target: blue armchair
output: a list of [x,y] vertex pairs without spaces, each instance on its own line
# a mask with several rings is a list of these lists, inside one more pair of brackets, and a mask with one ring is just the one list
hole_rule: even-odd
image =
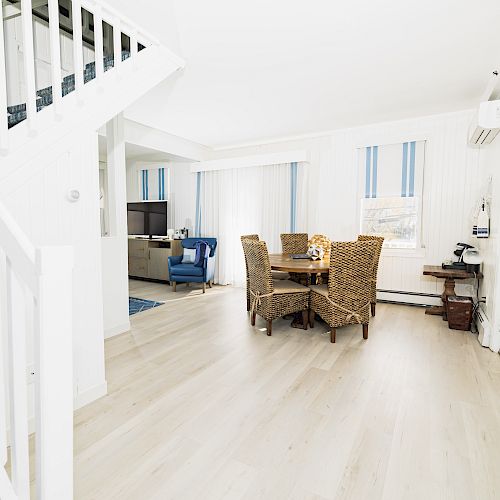
[[169,278],[175,292],[177,283],[190,283],[194,282],[203,284],[203,294],[206,290],[206,284],[208,283],[210,288],[214,277],[215,265],[215,255],[217,244],[217,238],[187,238],[181,241],[184,249],[195,249],[196,242],[201,241],[207,242],[210,246],[210,252],[209,257],[205,258],[202,268],[195,266],[194,263],[182,263],[183,256],[172,256],[168,257]]

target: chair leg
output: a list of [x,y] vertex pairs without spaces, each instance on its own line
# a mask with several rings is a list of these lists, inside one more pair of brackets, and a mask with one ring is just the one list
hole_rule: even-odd
[[178,284],[174,281],[172,282],[173,292],[176,292],[176,284]]
[[271,336],[272,334],[272,320],[268,320],[267,323],[267,336]]
[[207,283],[203,282],[203,293],[207,292],[206,291],[206,284]]
[[247,300],[247,312],[250,311],[250,301],[248,297]]
[[368,339],[368,324],[364,324],[362,325],[363,327],[363,339]]
[[336,329],[331,327],[330,338],[331,343],[335,343],[336,341]]
[[374,317],[375,317],[376,305],[376,303],[371,303],[371,316]]
[[254,326],[255,326],[256,320],[256,312],[253,312],[251,315],[251,325]]
[[309,324],[311,328],[314,328],[315,319],[315,315],[316,313],[311,308],[309,311]]
[[303,325],[303,329],[306,330],[308,329],[308,324],[309,318],[308,320],[309,313],[307,309],[306,309],[302,311],[302,317]]
[[211,280],[207,282],[209,283],[208,284],[209,288],[212,288],[212,284]]

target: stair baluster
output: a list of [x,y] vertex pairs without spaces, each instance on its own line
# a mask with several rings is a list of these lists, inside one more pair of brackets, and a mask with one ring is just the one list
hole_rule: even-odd
[[121,24],[119,19],[114,19],[113,26],[113,38],[114,60],[114,69],[117,70],[120,68],[122,61],[122,54],[121,31]]
[[73,40],[73,54],[75,81],[75,91],[80,99],[80,92],[84,85],[83,74],[84,69],[83,58],[82,16],[81,10],[82,8],[80,0],[73,0],[72,5]]
[[4,33],[3,28],[3,21],[0,24],[0,113],[2,113],[0,120],[0,154],[5,154],[8,149],[8,124],[7,117],[4,115],[7,108],[7,87],[5,59]]
[[103,25],[102,10],[100,5],[96,5],[93,12],[94,18],[94,27],[95,61],[96,78],[98,83],[98,85],[102,84],[102,78],[104,74],[104,61],[103,38]]
[[11,450],[11,479],[12,487],[18,499],[26,500],[30,499],[30,492],[28,430],[27,391],[26,368],[27,364],[26,353],[26,337],[27,333],[26,316],[26,303],[27,293],[14,271],[10,260],[7,255],[6,270],[7,296],[7,327],[9,394]]
[[37,100],[36,90],[35,65],[33,38],[32,0],[22,0],[21,5],[21,16],[23,35],[24,72],[25,76],[26,92],[26,107],[28,126],[33,132],[34,121],[37,111],[36,98]]
[[49,18],[50,51],[51,55],[52,96],[53,103],[56,114],[60,114],[60,109],[62,98],[62,92],[61,88],[62,82],[61,61],[60,44],[59,8],[59,0],[48,0]]

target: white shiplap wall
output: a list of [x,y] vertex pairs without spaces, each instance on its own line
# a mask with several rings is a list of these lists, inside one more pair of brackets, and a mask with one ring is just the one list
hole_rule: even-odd
[[361,146],[391,144],[413,140],[427,140],[424,178],[423,249],[415,254],[399,255],[385,252],[381,260],[379,288],[424,293],[439,294],[442,290],[442,282],[422,276],[422,265],[427,264],[440,264],[442,260],[451,256],[456,243],[460,241],[475,243],[471,236],[472,227],[471,210],[478,191],[478,151],[467,147],[467,137],[473,111],[460,112],[379,124],[332,132],[319,137],[292,140],[218,151],[214,153],[214,159],[262,153],[306,148],[310,155],[308,182],[308,213],[300,229],[311,233],[323,233],[338,241],[355,239],[359,231],[357,148]]
[[500,220],[500,141],[498,137],[492,144],[482,148],[479,153],[479,196],[491,197],[491,206],[490,219],[491,234],[489,239],[480,240],[478,244],[481,254],[484,260],[483,265],[484,278],[481,288],[481,297],[485,297],[486,302],[483,306],[493,328],[494,339],[491,345],[500,346],[500,309],[498,305],[500,294],[500,280],[498,274],[500,270],[499,264],[500,260],[500,230],[499,226]]
[[[46,153],[47,158],[39,157],[36,162],[26,164],[9,177],[0,179],[0,198],[35,246],[70,245],[74,248],[73,294],[73,320],[75,383],[76,406],[102,395],[106,388],[104,365],[103,310],[102,302],[99,197],[99,177],[97,133],[80,133],[76,138],[66,137],[66,152],[53,161],[50,149]],[[72,188],[79,189],[81,196],[77,203],[68,202],[67,193]]]

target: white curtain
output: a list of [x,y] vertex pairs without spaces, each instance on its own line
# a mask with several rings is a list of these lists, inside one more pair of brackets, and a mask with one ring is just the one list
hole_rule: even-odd
[[[221,284],[232,284],[242,286],[245,282],[245,268],[240,236],[244,234],[258,234],[260,238],[266,242],[270,253],[281,253],[280,233],[291,231],[291,164],[276,165],[203,172],[201,176],[200,199],[200,220],[201,236],[218,238],[217,259],[215,282]],[[299,212],[307,203],[302,199],[306,190],[300,187],[304,180],[305,165],[298,165],[297,207]],[[302,217],[298,217],[297,230],[300,230]]]

